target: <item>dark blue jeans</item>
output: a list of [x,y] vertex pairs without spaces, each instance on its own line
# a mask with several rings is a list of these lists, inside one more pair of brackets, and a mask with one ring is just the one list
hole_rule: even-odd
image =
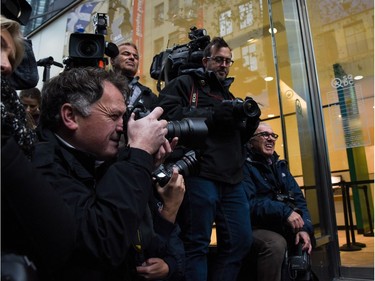
[[185,245],[186,257],[186,281],[207,281],[208,271],[207,262],[207,258],[212,230],[213,222],[216,222],[217,242],[217,256],[211,272],[212,280],[219,281],[225,280],[230,281],[235,281],[240,269],[242,260],[249,251],[252,240],[249,207],[243,184],[231,185],[212,181],[198,177],[186,177],[186,191],[184,199],[180,209],[178,219],[182,232],[182,239]]

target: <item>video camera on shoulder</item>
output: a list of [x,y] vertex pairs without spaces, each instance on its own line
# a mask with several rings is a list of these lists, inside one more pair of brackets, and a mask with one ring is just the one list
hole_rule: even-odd
[[150,75],[153,79],[158,80],[157,87],[159,91],[161,90],[160,83],[162,81],[168,82],[178,76],[181,67],[186,67],[197,68],[202,67],[203,51],[210,41],[210,37],[205,29],[198,29],[197,27],[193,26],[188,34],[188,38],[192,41],[182,45],[177,45],[162,52],[154,56],[150,69]]
[[76,67],[86,67],[88,66],[104,68],[108,63],[108,59],[104,56],[106,55],[110,57],[116,57],[119,53],[117,46],[113,43],[105,41],[105,35],[107,34],[108,16],[104,13],[97,13],[93,19],[95,34],[77,32],[70,34],[69,45],[69,56],[63,61],[66,66],[66,70]]

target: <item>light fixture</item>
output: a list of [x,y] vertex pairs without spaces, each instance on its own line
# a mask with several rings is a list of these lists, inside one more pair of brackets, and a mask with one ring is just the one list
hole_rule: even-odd
[[362,75],[358,75],[354,77],[354,80],[359,80],[363,79],[363,76]]
[[268,117],[269,118],[275,117],[275,114],[269,114],[267,115]]
[[[273,32],[275,35],[278,31],[274,26],[273,31]],[[272,31],[270,27],[269,30],[268,30],[271,35],[272,33]]]
[[274,80],[273,79],[273,77],[269,76],[268,76],[263,79],[267,82]]
[[252,43],[256,41],[256,39],[252,37],[247,40],[248,43]]

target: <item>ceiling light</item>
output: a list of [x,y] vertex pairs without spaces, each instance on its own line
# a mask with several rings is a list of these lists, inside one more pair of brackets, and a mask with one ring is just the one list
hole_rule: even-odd
[[257,40],[254,38],[250,38],[246,41],[249,43],[255,42]]
[[363,79],[363,76],[362,75],[358,75],[354,77],[354,80],[359,80]]
[[273,79],[273,77],[269,76],[268,76],[263,79],[267,82],[274,80]]
[[275,117],[275,114],[268,114],[267,116],[270,118]]
[[[273,33],[276,34],[278,30],[275,28],[273,28]],[[271,35],[272,33],[271,28],[268,29],[270,30],[268,30]]]

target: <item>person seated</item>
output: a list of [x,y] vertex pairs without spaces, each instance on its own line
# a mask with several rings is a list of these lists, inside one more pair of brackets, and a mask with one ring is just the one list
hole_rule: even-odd
[[[178,143],[176,137],[169,143],[165,136],[167,132],[167,120],[158,120],[163,111],[160,107],[155,108],[150,114],[136,121],[133,114],[125,125],[123,117],[126,110],[125,96],[128,89],[126,81],[120,76],[95,67],[69,69],[50,79],[43,86],[40,122],[38,129],[39,142],[35,147],[32,161],[73,211],[78,229],[76,247],[70,258],[61,271],[54,276],[57,280],[136,280],[142,276],[148,279],[162,279],[177,280],[176,269],[179,277],[184,263],[183,247],[178,238],[178,227],[174,222],[184,191],[183,177],[175,172],[166,186],[159,193],[163,200],[163,205],[154,213],[153,183],[151,174],[155,166],[159,165]],[[119,141],[126,125],[127,141],[127,145],[119,150]]]
[[251,255],[256,258],[257,268],[257,280],[281,280],[282,272],[282,266],[286,248],[290,249],[302,242],[302,250],[310,254],[312,250],[313,230],[311,219],[303,193],[294,178],[290,173],[286,160],[279,160],[279,156],[275,151],[275,144],[278,137],[267,123],[261,122],[253,135],[247,144],[248,156],[244,168],[244,172],[250,207],[250,212],[253,230],[254,244]]
[[40,89],[36,88],[31,88],[29,89],[21,90],[19,96],[22,103],[25,108],[27,114],[29,114],[31,118],[32,122],[31,126],[35,129],[39,122],[40,111],[41,95]]

